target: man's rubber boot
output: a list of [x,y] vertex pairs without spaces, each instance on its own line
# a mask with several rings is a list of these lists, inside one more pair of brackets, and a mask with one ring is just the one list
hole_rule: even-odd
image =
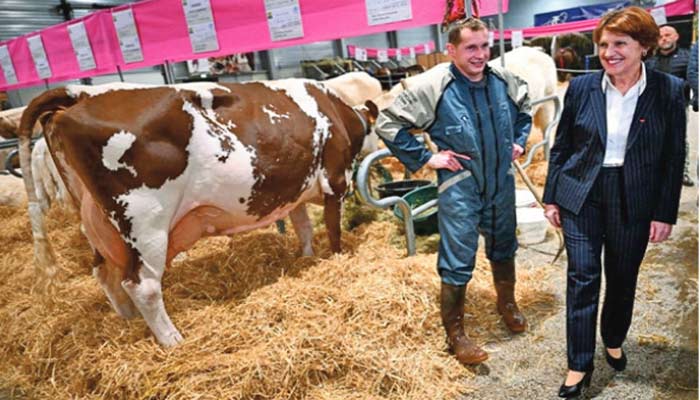
[[497,294],[497,309],[503,320],[510,331],[514,333],[520,333],[525,331],[527,327],[527,323],[526,319],[519,309],[515,300],[514,292],[516,279],[515,274],[515,264],[514,259],[510,259],[498,262],[491,261],[491,265],[495,287]]
[[467,337],[464,331],[463,321],[464,317],[464,308],[466,285],[460,286],[455,286],[444,283],[441,283],[440,308],[442,321],[447,335],[447,342],[449,347],[459,362],[465,365],[474,365],[479,364],[488,359],[488,354]]

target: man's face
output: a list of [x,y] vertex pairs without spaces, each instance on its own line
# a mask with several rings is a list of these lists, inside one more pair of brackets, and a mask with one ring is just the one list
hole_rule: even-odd
[[457,67],[469,80],[478,81],[482,79],[484,69],[490,57],[490,50],[488,40],[488,32],[484,29],[476,31],[466,28],[461,31],[461,41],[457,46],[450,43],[447,44],[448,53]]
[[669,26],[664,27],[660,28],[660,36],[658,40],[658,45],[660,49],[665,50],[673,50],[676,46],[679,37],[677,32],[674,28]]

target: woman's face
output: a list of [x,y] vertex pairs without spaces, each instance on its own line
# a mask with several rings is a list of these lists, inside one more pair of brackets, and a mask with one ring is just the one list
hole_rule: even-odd
[[624,34],[620,34],[604,30],[598,44],[599,57],[602,65],[606,72],[613,80],[616,78],[631,78],[635,77],[639,70],[643,54],[647,49],[641,46],[640,43],[628,35]]

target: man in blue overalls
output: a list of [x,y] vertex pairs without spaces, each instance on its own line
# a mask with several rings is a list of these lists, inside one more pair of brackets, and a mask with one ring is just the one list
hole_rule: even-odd
[[[523,332],[528,324],[518,308],[514,298],[516,235],[514,178],[510,162],[522,154],[532,123],[530,103],[525,82],[507,71],[487,66],[490,54],[487,28],[479,19],[467,19],[449,31],[448,53],[454,61],[438,65],[422,75],[425,79],[399,95],[394,103],[380,114],[375,130],[396,157],[414,172],[426,164],[437,171],[439,185],[438,216],[441,235],[437,268],[442,280],[440,300],[441,315],[449,346],[462,364],[481,364],[489,355],[466,336],[463,324],[465,292],[474,268],[479,232],[484,236],[498,298],[497,308],[511,332]],[[427,131],[440,152],[432,154],[408,131],[414,128]]]

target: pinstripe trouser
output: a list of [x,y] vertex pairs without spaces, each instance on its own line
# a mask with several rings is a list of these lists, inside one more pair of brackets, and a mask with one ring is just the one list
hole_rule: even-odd
[[596,337],[596,324],[601,278],[601,251],[604,246],[604,271],[606,279],[606,287],[601,320],[601,336],[606,347],[616,348],[622,345],[631,323],[638,271],[648,243],[650,221],[628,221],[624,216],[623,201],[623,181],[622,168],[602,168],[580,212],[576,215],[564,209],[560,211],[568,259],[567,286],[567,340],[568,368],[577,371],[592,371]]

